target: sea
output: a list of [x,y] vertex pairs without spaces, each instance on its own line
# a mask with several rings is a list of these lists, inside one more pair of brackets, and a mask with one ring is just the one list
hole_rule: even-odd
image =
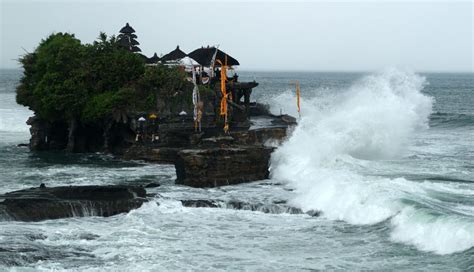
[[[322,72],[239,72],[240,80],[255,80],[260,84],[251,94],[254,101],[270,104],[271,112],[294,115],[298,120],[298,125],[290,130],[287,139],[276,148],[271,158],[269,179],[244,184],[204,189],[176,185],[174,165],[159,165],[138,161],[124,161],[107,154],[67,154],[60,152],[32,152],[18,145],[29,141],[29,128],[25,121],[34,113],[15,102],[15,88],[22,75],[21,70],[0,70],[0,194],[43,184],[47,186],[132,184],[138,186],[157,181],[161,186],[147,191],[157,195],[149,202],[131,212],[110,217],[78,217],[37,222],[21,222],[0,218],[0,271],[308,271],[318,270],[421,271],[474,271],[474,73],[420,73],[392,68],[382,70],[362,73]],[[229,203],[240,201],[249,204],[242,209],[234,209],[232,205],[222,205],[218,208],[201,208],[183,207],[180,199],[205,199]],[[286,207],[294,207],[306,211],[321,211],[320,217],[290,213]],[[297,108],[294,84],[297,80],[301,87],[300,113]]]

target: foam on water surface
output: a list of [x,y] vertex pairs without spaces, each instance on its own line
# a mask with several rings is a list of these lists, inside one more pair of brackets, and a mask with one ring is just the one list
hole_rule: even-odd
[[[297,195],[290,201],[296,206],[306,210],[314,209],[323,211],[325,217],[334,220],[343,220],[352,224],[374,224],[390,219],[394,227],[391,236],[393,240],[411,244],[422,250],[427,250],[442,254],[447,254],[466,250],[474,246],[474,219],[454,215],[436,217],[423,223],[417,217],[429,216],[425,211],[417,210],[415,214],[408,216],[408,210],[415,208],[401,200],[410,199],[416,202],[428,193],[425,185],[402,178],[387,178],[378,176],[367,169],[371,165],[370,161],[382,161],[399,159],[405,151],[415,133],[428,128],[428,122],[432,109],[433,99],[423,94],[422,90],[426,83],[424,78],[415,74],[391,69],[380,73],[364,77],[349,88],[329,96],[303,100],[303,116],[291,136],[272,156],[271,175],[273,179],[287,182],[295,188]],[[450,227],[461,229],[454,235],[449,235]],[[452,187],[445,184],[448,188],[444,192],[449,194]],[[288,101],[287,93],[280,98]],[[473,187],[469,186],[468,192],[474,192]]]
[[[158,181],[162,186],[147,191],[158,194],[150,202],[129,213],[106,218],[98,217],[72,218],[31,223],[0,220],[0,270],[40,271],[63,270],[97,271],[218,270],[274,270],[295,271],[312,269],[327,270],[417,270],[464,271],[472,269],[473,182],[472,143],[467,137],[474,127],[469,122],[471,98],[462,92],[462,99],[445,95],[443,91],[436,91],[437,86],[458,86],[442,81],[452,76],[428,75],[429,85],[423,77],[410,73],[391,70],[372,75],[327,73],[249,73],[261,84],[252,95],[260,102],[274,102],[273,112],[296,115],[296,102],[288,81],[299,79],[302,87],[302,119],[289,140],[275,153],[271,167],[273,179],[240,185],[203,189],[175,185],[174,167],[135,162],[124,162],[102,154],[69,155],[57,153],[35,153],[15,145],[29,140],[28,126],[24,123],[31,112],[15,103],[14,82],[0,88],[0,193],[40,185],[136,184],[144,185]],[[180,203],[182,199],[217,200],[221,208],[187,208]],[[303,214],[292,214],[283,210],[284,206],[323,210],[323,216],[318,218]],[[249,204],[239,211],[232,208],[236,200]],[[434,127],[427,130],[428,121]],[[438,97],[435,105],[431,96]],[[432,106],[434,114],[429,117]]]

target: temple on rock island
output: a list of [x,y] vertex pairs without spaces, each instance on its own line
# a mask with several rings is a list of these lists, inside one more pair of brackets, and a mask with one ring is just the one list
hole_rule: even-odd
[[[235,66],[240,65],[239,61],[217,47],[208,46],[199,48],[188,53],[181,50],[179,46],[170,52],[159,56],[156,52],[149,58],[140,53],[139,43],[134,28],[127,23],[120,31],[117,37],[111,39],[113,46],[120,46],[143,59],[144,67],[139,64],[136,70],[140,70],[141,80],[133,83],[135,87],[133,94],[140,97],[135,97],[135,103],[145,102],[150,106],[139,108],[116,108],[107,115],[92,123],[66,119],[46,119],[37,114],[27,121],[31,126],[30,149],[35,150],[65,150],[71,152],[108,152],[125,159],[142,160],[157,163],[175,164],[177,183],[197,187],[211,187],[265,179],[269,174],[268,167],[271,153],[275,147],[268,142],[274,143],[285,139],[288,127],[296,124],[295,118],[287,115],[273,115],[268,110],[268,105],[251,102],[251,95],[254,88],[258,86],[257,82],[242,82],[235,70]],[[98,100],[111,93],[97,95],[95,101],[114,101],[112,100]]]
[[[225,132],[231,129],[248,129],[250,125],[249,119],[250,101],[250,97],[253,88],[259,85],[255,82],[240,82],[236,73],[234,67],[240,64],[237,59],[224,52],[216,47],[201,47],[187,54],[178,47],[170,52],[159,57],[156,52],[149,58],[140,53],[139,43],[134,29],[127,23],[120,31],[118,37],[118,43],[126,49],[141,55],[147,66],[155,66],[160,64],[168,66],[177,66],[187,72],[188,80],[195,85],[192,96],[194,108],[191,113],[183,109],[176,113],[182,116],[192,115],[196,130],[202,131],[203,125],[209,130],[212,126],[208,121],[220,121]],[[151,113],[149,118],[142,116],[140,118],[139,126],[143,131],[147,126],[153,133],[142,132],[137,134],[136,140],[144,140],[147,138],[153,142],[160,140],[157,134],[157,122],[156,118],[163,114]],[[212,101],[200,95],[199,86],[205,86],[215,91],[217,99]],[[208,116],[215,116],[214,120],[210,120]],[[214,110],[204,109],[203,108],[208,107]],[[140,123],[147,122],[148,126]]]

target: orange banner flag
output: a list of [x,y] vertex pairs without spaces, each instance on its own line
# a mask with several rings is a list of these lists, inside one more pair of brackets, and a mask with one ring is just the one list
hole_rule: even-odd
[[301,115],[300,110],[300,88],[299,81],[296,81],[296,90],[297,102],[297,106],[298,114]]

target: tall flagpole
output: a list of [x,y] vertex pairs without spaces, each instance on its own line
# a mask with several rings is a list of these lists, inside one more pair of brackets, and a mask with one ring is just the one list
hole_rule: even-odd
[[[218,46],[217,44],[216,49],[211,60],[211,72],[210,70],[211,77],[212,79],[215,75],[214,74],[215,61],[218,50],[219,44]],[[210,85],[210,80],[209,83]]]

